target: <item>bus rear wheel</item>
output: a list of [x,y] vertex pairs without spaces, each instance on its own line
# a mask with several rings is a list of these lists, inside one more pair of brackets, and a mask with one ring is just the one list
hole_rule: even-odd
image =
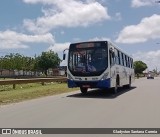
[[129,79],[129,84],[127,86],[128,89],[132,88],[131,87],[131,76]]
[[88,89],[89,88],[85,88],[81,87],[80,88],[81,93],[86,94]]

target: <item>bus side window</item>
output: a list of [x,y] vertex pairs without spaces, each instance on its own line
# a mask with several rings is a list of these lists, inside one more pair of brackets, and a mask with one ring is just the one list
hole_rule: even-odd
[[122,64],[121,63],[120,55],[120,51],[117,50],[118,54],[118,65]]
[[113,52],[109,52],[110,62],[110,64],[111,66],[115,64],[115,53]]
[[124,66],[124,62],[123,53],[121,53],[121,61],[123,66]]
[[131,68],[131,58],[129,57],[128,56],[129,68]]
[[127,58],[126,54],[125,56],[126,68],[128,65]]
[[126,66],[125,55],[123,53],[123,58],[124,66]]
[[128,58],[126,55],[127,67],[129,67],[129,63]]
[[118,64],[119,64],[118,52],[116,48],[115,50],[115,63]]
[[128,61],[128,66],[130,69],[130,59],[131,58],[127,57]]
[[131,68],[133,68],[133,59],[131,59]]

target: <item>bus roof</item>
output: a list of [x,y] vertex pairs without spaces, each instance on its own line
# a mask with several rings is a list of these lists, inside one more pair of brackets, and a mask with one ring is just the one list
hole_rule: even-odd
[[69,45],[75,44],[88,43],[101,42],[110,42],[106,40],[102,41],[85,41],[72,43]]
[[131,58],[134,58],[132,56],[127,54],[125,51],[120,48],[115,44],[112,42],[108,40],[101,40],[103,41],[98,40],[96,41],[85,41],[72,43],[70,45],[82,44],[83,43],[88,43],[101,42],[107,42],[107,43],[112,45],[113,47],[122,52],[126,55]]

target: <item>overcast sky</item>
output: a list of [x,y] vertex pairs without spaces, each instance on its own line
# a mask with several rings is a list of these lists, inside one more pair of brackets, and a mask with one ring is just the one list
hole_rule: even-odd
[[69,46],[70,43],[82,41],[95,40],[109,40],[125,51],[133,56],[134,60],[141,60],[147,64],[149,68],[149,70],[156,69],[160,70],[160,3],[157,3],[156,0],[0,0],[0,56],[10,53],[20,53],[29,56],[39,55],[43,51],[51,49],[56,52],[62,57],[62,51]]

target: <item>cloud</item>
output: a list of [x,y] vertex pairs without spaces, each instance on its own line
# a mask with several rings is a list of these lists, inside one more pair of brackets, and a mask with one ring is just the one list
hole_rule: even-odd
[[111,39],[106,37],[97,37],[89,39],[89,41],[111,41]]
[[133,7],[137,7],[135,8],[145,6],[150,6],[154,4],[155,2],[155,0],[132,0],[131,6]]
[[[55,44],[50,46],[48,49],[49,50],[51,50],[57,53],[58,53],[58,55],[62,57],[63,52],[64,50],[69,48],[70,44],[70,42],[67,42],[63,43],[55,43]],[[60,66],[66,66],[67,65],[68,51],[67,49],[65,53],[67,54],[65,55],[67,55],[65,60],[62,60],[62,63],[61,61]]]
[[49,49],[50,50],[54,51],[55,52],[63,52],[63,50],[68,49],[70,44],[70,42],[65,42],[67,43],[55,43],[55,44],[50,46]]
[[159,28],[160,22],[160,15],[155,14],[150,17],[143,18],[139,24],[135,25],[126,26],[120,33],[117,39],[116,40],[117,43],[129,43],[129,44],[145,42],[151,39],[156,39],[160,38],[160,26]]
[[117,12],[115,15],[115,20],[119,21],[122,20],[122,17],[120,12]]
[[52,44],[54,43],[54,39],[52,34],[49,33],[41,35],[28,35],[9,30],[5,30],[7,31],[0,31],[0,49],[11,49],[24,48],[28,48],[28,45],[26,44],[33,43],[41,43]]
[[26,19],[23,22],[24,27],[30,31],[30,32],[39,33],[45,33],[55,28],[60,27],[74,27],[81,26],[85,27],[91,24],[92,24],[103,21],[103,20],[110,19],[110,17],[107,12],[107,8],[102,6],[100,3],[92,0],[82,0],[84,1],[76,0],[22,0],[26,3],[35,4],[40,3],[46,6],[45,10],[43,7],[42,11],[44,15],[42,17],[38,17],[36,20]]
[[136,61],[140,60],[147,64],[149,70],[152,70],[157,68],[160,72],[160,65],[159,61],[160,57],[160,50],[158,50],[156,51],[142,52],[138,52],[134,54],[133,55],[134,61]]

